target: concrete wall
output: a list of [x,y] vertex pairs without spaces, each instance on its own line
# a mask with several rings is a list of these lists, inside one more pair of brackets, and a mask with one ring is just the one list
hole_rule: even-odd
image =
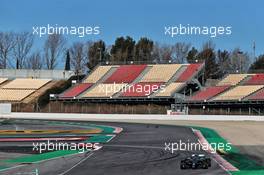
[[11,114],[11,104],[9,103],[0,103],[0,115]]
[[264,121],[264,116],[249,116],[241,115],[243,116],[235,115],[148,115],[116,114],[76,114],[56,113],[13,113],[8,117],[13,118],[35,119],[43,119],[64,120],[68,120],[99,121],[107,121],[132,120],[130,121],[137,120],[149,120],[147,121],[158,120],[162,121],[165,120],[172,120],[170,121],[176,120],[180,121],[182,120],[197,121],[195,120],[206,121]]
[[60,80],[63,79],[67,79],[73,75],[74,75],[74,73],[73,71],[55,70],[38,70],[20,69],[0,69],[0,77],[5,78],[43,78]]

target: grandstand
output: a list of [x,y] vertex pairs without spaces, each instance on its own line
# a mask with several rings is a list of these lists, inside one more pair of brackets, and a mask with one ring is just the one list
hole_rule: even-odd
[[0,85],[9,79],[6,78],[0,78]]
[[154,83],[152,82],[148,83],[140,82],[140,83],[133,84],[133,85],[127,88],[126,88],[124,93],[122,93],[121,97],[148,97],[154,92],[161,88],[162,83]]
[[103,82],[105,83],[132,83],[142,72],[147,66],[145,65],[120,65],[122,66],[118,67],[116,71],[108,78]]
[[112,98],[112,96],[120,91],[124,88],[126,84],[122,83],[123,84],[98,84],[90,90],[89,90],[86,92],[80,97],[84,98]]
[[84,83],[97,83],[111,68],[114,68],[111,66],[100,66],[98,67],[86,78],[85,79],[83,82]]
[[0,101],[5,102],[9,102],[7,101],[14,102],[19,102],[21,101],[51,81],[50,79],[32,79],[18,78],[10,81],[9,82],[7,78],[2,78],[0,84],[1,85],[2,83],[2,86],[0,88]]
[[172,77],[182,66],[183,65],[177,64],[163,64],[159,65],[151,65],[151,66],[150,70],[146,73],[140,81],[141,82],[168,82]]
[[251,78],[247,80],[244,84],[249,85],[264,85],[264,74],[255,74],[257,75],[253,75],[250,77]]
[[250,101],[259,100],[259,101],[262,100],[263,102],[264,98],[264,90],[263,89],[259,91],[247,98],[247,100],[252,100]]
[[230,74],[228,75],[222,80],[218,83],[218,86],[229,85],[233,85],[231,86],[236,85],[238,84],[247,77],[250,75],[248,74]]
[[71,88],[61,94],[57,95],[57,100],[64,100],[93,101],[100,99],[113,101],[113,100],[117,101],[126,99],[129,100],[151,100],[153,101],[162,99],[167,101],[170,99],[172,100],[175,93],[179,93],[194,79],[200,76],[200,72],[201,72],[205,64],[168,64],[146,65],[107,65],[97,66],[83,81]]
[[[50,88],[52,87],[48,85],[53,83],[50,82],[53,80],[49,79],[42,79],[22,78],[18,78],[12,79],[4,78],[0,78],[0,102],[7,102],[16,103],[27,102],[27,103],[35,99],[31,97],[36,97],[36,93],[38,97],[40,95],[43,93],[41,93],[46,87]],[[31,99],[29,100],[23,101],[26,99]]]
[[264,87],[263,85],[245,85],[241,86],[237,86],[227,91],[222,94],[219,95],[211,101],[226,101],[233,100],[240,101],[244,98],[257,91]]
[[79,95],[83,92],[89,88],[94,84],[90,83],[82,83],[80,84],[79,84],[75,86],[74,86],[68,90],[64,92],[64,93],[60,95],[60,98],[74,98]]
[[183,105],[187,106],[191,109],[197,110],[201,113],[205,112],[209,114],[227,114],[225,113],[231,114],[233,109],[233,114],[263,114],[264,112],[262,106],[264,103],[264,74],[229,74],[220,81],[216,86],[206,87],[199,91],[195,93],[185,101]]
[[223,92],[229,88],[230,86],[226,85],[228,86],[221,86],[207,87],[197,93],[188,99],[190,101],[207,101],[213,97]]
[[17,101],[21,101],[28,96],[34,92],[34,90],[22,89],[0,89],[0,101],[8,102],[8,101],[12,102]]
[[218,102],[227,101],[237,101],[235,102],[244,101],[248,101],[252,99],[257,99],[257,94],[261,94],[262,90],[264,87],[264,75],[262,74],[231,74],[229,75],[228,75],[215,86],[211,87],[207,87],[200,91],[195,94],[188,99],[188,102],[193,103],[198,102],[196,101],[209,102],[215,102],[220,101]]
[[177,80],[177,82],[185,82],[193,78],[193,76],[195,76],[197,72],[199,72],[202,67],[202,64],[191,64],[189,65],[188,65],[186,69],[184,71],[179,77]]
[[48,107],[43,109],[52,112],[71,112],[94,113],[157,113],[164,114],[171,104],[175,103],[175,98],[181,101],[189,94],[194,91],[197,91],[197,83],[201,86],[200,82],[202,79],[204,68],[204,64],[197,63],[195,64],[176,64],[171,63],[167,64],[146,64],[114,65],[98,65],[81,81],[59,94],[55,94],[50,97],[50,101]]
[[[182,109],[188,108],[189,114],[199,114],[203,113],[210,114],[237,114],[250,113],[259,114],[264,113],[262,106],[264,103],[264,74],[260,73],[252,74],[231,74],[227,75],[212,86],[203,86],[203,78],[204,64],[150,64],[132,65],[99,65],[80,81],[65,90],[56,91],[60,93],[50,97],[48,105],[44,110],[60,112],[69,110],[65,109],[70,107],[72,112],[89,112],[93,111],[97,113],[101,111],[110,111],[114,113],[120,113],[128,111],[137,112],[137,108],[141,108],[140,114],[150,110],[155,111],[159,109],[158,113],[164,113],[174,104]],[[16,79],[0,78],[0,102],[23,103],[27,103],[33,101],[55,85],[54,80],[50,79],[15,78]]]
[[172,83],[167,86],[162,90],[155,95],[157,97],[171,97],[175,92],[179,92],[185,85],[185,83],[181,83],[177,82],[178,83]]
[[5,85],[0,88],[5,89],[30,89],[34,90],[38,89],[46,84],[52,80],[48,79],[28,79],[22,78],[18,78],[13,80],[12,81]]
[[[65,90],[58,90],[59,94],[50,97],[48,105],[44,110],[60,112],[70,107],[71,111],[76,112],[87,112],[110,111],[114,113],[118,113],[128,111],[136,112],[138,107],[142,110],[138,113],[145,113],[144,109],[148,109],[147,111],[159,109],[158,113],[163,113],[173,105],[176,104],[179,108],[184,109],[188,108],[189,114],[199,114],[203,113],[210,114],[237,114],[250,113],[259,114],[264,113],[262,106],[264,103],[264,74],[260,73],[250,74],[230,74],[226,76],[213,85],[204,87],[203,78],[204,64],[150,64],[132,65],[99,65],[80,81]],[[0,102],[23,103],[29,103],[37,98],[57,84],[51,79],[43,79],[21,78],[10,79],[6,78],[0,78]],[[150,109],[152,105],[154,109]]]

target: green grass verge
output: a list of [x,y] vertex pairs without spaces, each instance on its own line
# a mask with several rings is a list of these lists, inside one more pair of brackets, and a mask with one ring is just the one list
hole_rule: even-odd
[[91,129],[99,129],[103,131],[100,133],[105,134],[112,134],[115,130],[115,128],[110,126],[99,125],[86,123],[70,122],[53,121],[48,121],[45,123],[50,124],[52,125],[55,124],[61,125],[62,124],[70,126],[80,126]]
[[0,171],[7,168],[9,167],[1,166],[0,167]]
[[[234,166],[240,170],[240,171],[235,172],[231,172],[232,174],[237,175],[245,175],[254,174],[252,175],[259,174],[264,174],[264,168],[263,166],[259,166],[255,161],[240,153],[239,149],[232,145],[231,146],[230,144],[231,148],[230,150],[226,149],[223,150],[227,153],[221,156]],[[192,126],[193,129],[201,130],[200,131],[206,139],[207,140],[209,144],[215,143],[217,144],[221,143],[226,144],[228,143],[226,139],[222,138],[217,132],[212,129],[208,128]]]
[[114,137],[110,135],[98,135],[96,136],[91,137],[85,142],[92,143],[105,143],[109,141]]
[[264,174],[264,170],[243,170],[241,171],[231,172],[232,175],[263,175]]
[[[35,163],[41,161],[47,160],[49,159],[56,158],[73,154],[75,154],[79,153],[79,150],[58,150],[60,151],[56,151],[45,153],[39,154],[27,156],[22,156],[17,158],[11,159],[4,161],[7,163]],[[85,141],[88,143],[105,143],[109,141],[114,136],[106,135],[96,135],[91,137],[87,140]]]
[[[112,133],[115,131],[115,128],[110,126],[104,126],[92,124],[69,122],[50,121],[46,122],[51,125],[56,124],[60,124],[75,126],[81,126],[89,128],[97,129],[101,129],[102,131],[100,134],[96,135],[94,135],[90,137],[85,141],[88,143],[105,143],[111,140],[114,137],[111,135],[101,135],[101,134]],[[79,153],[79,150],[58,150],[60,151],[55,151],[46,153],[38,154],[27,156],[22,156],[17,158],[6,160],[4,161],[7,163],[35,163],[37,162],[46,160],[60,157]],[[4,170],[7,167],[3,167]],[[0,165],[0,171],[1,169],[2,165],[1,167]]]
[[89,125],[89,126],[101,129],[102,131],[102,133],[114,133],[115,129],[115,128],[107,126],[98,125],[92,124]]

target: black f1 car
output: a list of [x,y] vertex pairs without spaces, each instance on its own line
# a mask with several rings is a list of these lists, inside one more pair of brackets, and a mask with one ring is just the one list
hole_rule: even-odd
[[208,169],[208,167],[211,167],[211,160],[208,156],[207,158],[204,154],[194,154],[192,155],[182,160],[181,159],[180,168],[183,169]]

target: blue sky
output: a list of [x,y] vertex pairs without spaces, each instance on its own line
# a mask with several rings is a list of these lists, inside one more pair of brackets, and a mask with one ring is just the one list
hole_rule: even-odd
[[[47,0],[43,1],[31,0],[1,0],[0,5],[0,31],[28,31],[32,32],[32,27],[50,24],[54,24],[69,26],[92,26],[96,25],[100,26],[101,35],[97,36],[86,36],[85,38],[73,37],[67,37],[69,43],[76,41],[96,40],[101,39],[109,45],[113,44],[116,37],[121,36],[132,36],[136,40],[143,36],[148,37],[155,41],[171,44],[178,42],[185,42],[190,43],[198,48],[207,40],[212,39],[216,44],[217,48],[230,50],[238,46],[245,51],[252,53],[252,44],[255,39],[256,45],[256,54],[264,54],[264,29],[263,14],[264,1],[258,0],[217,0],[133,0],[129,1],[121,0],[107,0],[103,1],[79,0]],[[232,35],[228,36],[222,36],[215,38],[211,38],[208,36],[192,36],[188,35],[171,38],[164,35],[164,26],[175,26],[179,24],[203,26],[232,26]],[[36,37],[35,42],[38,49],[41,49],[43,38]]]

